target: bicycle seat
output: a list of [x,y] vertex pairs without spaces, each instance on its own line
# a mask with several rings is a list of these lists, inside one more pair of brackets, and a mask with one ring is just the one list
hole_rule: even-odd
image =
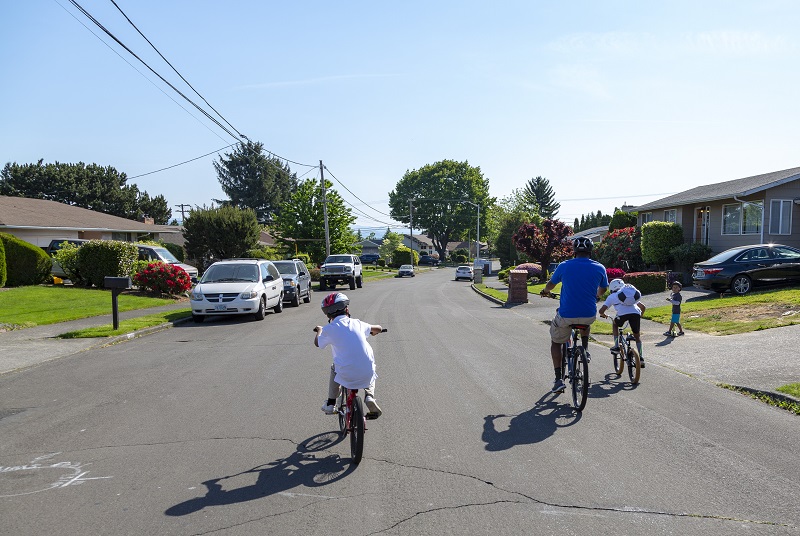
[[583,330],[589,328],[589,325],[585,324],[570,324],[571,328],[576,329]]

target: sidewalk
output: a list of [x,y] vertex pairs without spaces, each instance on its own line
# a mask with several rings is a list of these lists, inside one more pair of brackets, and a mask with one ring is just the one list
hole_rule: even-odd
[[[28,328],[0,333],[0,374],[4,374],[90,349],[110,344],[169,327],[171,323],[150,328],[126,335],[110,338],[60,339],[56,336],[72,331],[114,323],[112,315],[109,314],[71,321]],[[164,306],[123,312],[118,313],[121,320],[168,311],[188,308],[188,302],[180,302]]]

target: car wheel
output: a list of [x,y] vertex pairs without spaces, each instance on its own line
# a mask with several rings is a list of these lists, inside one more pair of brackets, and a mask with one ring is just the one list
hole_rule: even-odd
[[363,276],[358,276],[356,279],[356,285],[358,288],[362,288],[363,284]]
[[739,295],[743,295],[750,291],[752,287],[752,282],[749,276],[743,274],[739,274],[732,279],[731,286],[731,290],[734,294]]
[[310,303],[311,299],[311,288],[309,284],[309,288],[307,290],[306,295],[303,299],[304,303]]
[[281,313],[283,310],[283,293],[281,293],[279,297],[278,303],[273,307],[273,311],[276,313]]
[[351,277],[349,280],[349,286],[350,290],[354,290],[356,287],[356,281],[355,277]]
[[319,287],[321,291],[327,290],[326,289],[326,282],[325,278],[320,278],[319,283]]
[[192,318],[195,323],[203,323],[205,317],[200,315],[194,315],[193,313]]
[[259,303],[259,307],[257,311],[253,315],[255,320],[260,321],[264,319],[266,314],[266,297],[262,296]]
[[291,303],[293,307],[299,307],[300,305],[300,298],[299,293],[295,293],[294,297],[292,298]]

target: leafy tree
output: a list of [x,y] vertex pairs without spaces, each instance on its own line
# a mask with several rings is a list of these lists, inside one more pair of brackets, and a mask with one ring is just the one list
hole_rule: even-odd
[[260,222],[273,221],[280,212],[284,203],[288,201],[297,187],[297,179],[287,164],[275,157],[265,154],[263,143],[249,141],[236,145],[232,153],[225,153],[223,157],[213,163],[222,189],[230,200],[214,200],[225,205],[231,205],[243,209],[248,208],[255,211]]
[[521,190],[513,190],[511,194],[500,201],[492,212],[489,222],[490,227],[489,242],[492,249],[500,260],[502,266],[518,265],[520,261],[527,260],[524,255],[515,246],[512,237],[522,224],[530,223],[541,224],[542,219],[533,207],[528,204]]
[[413,251],[408,247],[404,245],[400,245],[393,253],[391,266],[397,268],[404,264],[409,264],[418,265],[419,261],[419,256],[416,250]]
[[394,253],[398,248],[402,246],[402,234],[394,233],[387,229],[382,242],[378,249],[380,255],[386,260],[393,258]]
[[541,176],[529,180],[525,186],[523,194],[528,204],[535,209],[543,218],[550,219],[554,219],[557,213],[560,208],[560,204],[555,201],[553,190],[547,179]]
[[629,227],[609,232],[594,249],[594,257],[607,268],[621,268],[628,272],[641,271],[644,267],[641,251],[641,233],[639,227]]
[[643,225],[641,229],[641,246],[642,258],[645,263],[661,266],[665,266],[671,259],[670,250],[684,243],[682,227],[678,223],[659,221],[653,221]]
[[145,192],[140,192],[135,184],[127,185],[127,176],[110,166],[104,167],[94,164],[87,165],[82,162],[75,164],[58,163],[45,164],[40,160],[35,164],[27,164],[7,163],[0,174],[0,195],[50,200],[97,211],[133,220],[139,220],[144,216],[153,217],[156,224],[166,224],[172,215],[165,198],[160,195],[152,198]]
[[[324,261],[326,252],[322,195],[319,180],[309,179],[300,183],[296,190],[281,208],[275,221],[275,226],[278,241],[287,245],[294,244],[293,240],[303,242],[302,249],[309,254],[313,262],[320,263]],[[356,219],[336,190],[332,189],[332,183],[326,180],[326,191],[328,222],[331,253],[346,253],[354,250],[357,238],[350,228]]]
[[183,234],[186,241],[184,246],[189,257],[206,266],[215,260],[245,256],[246,252],[256,246],[260,235],[260,228],[253,210],[226,206],[215,208],[196,208],[191,210],[183,225],[184,229]]
[[638,221],[638,212],[624,212],[618,209],[616,209],[609,223],[609,232],[613,231],[613,230],[636,226]]
[[523,224],[513,236],[512,238],[517,248],[524,253],[531,259],[539,263],[542,268],[542,280],[546,277],[550,262],[558,262],[570,257],[572,253],[571,245],[567,243],[565,239],[572,234],[571,228],[558,220],[544,219],[540,226],[533,224]]
[[603,214],[599,209],[596,213],[590,213],[581,216],[580,225],[574,229],[575,233],[588,229],[609,225],[612,216]]
[[415,228],[422,229],[431,240],[441,259],[445,258],[447,245],[451,242],[463,239],[476,224],[477,212],[476,207],[463,201],[469,201],[480,206],[481,218],[486,219],[495,200],[489,197],[489,180],[483,177],[479,167],[472,167],[466,162],[458,162],[451,160],[444,160],[433,164],[426,165],[417,170],[407,171],[394,190],[389,193],[390,214],[393,219],[407,224],[410,222],[409,205],[410,199],[414,209],[413,223]]

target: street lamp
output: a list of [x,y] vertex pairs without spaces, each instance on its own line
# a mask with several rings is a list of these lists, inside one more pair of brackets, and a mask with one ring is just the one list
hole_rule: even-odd
[[461,201],[474,206],[477,208],[477,234],[476,243],[477,241],[476,248],[476,260],[480,260],[480,205],[476,203],[466,200],[459,200]]

